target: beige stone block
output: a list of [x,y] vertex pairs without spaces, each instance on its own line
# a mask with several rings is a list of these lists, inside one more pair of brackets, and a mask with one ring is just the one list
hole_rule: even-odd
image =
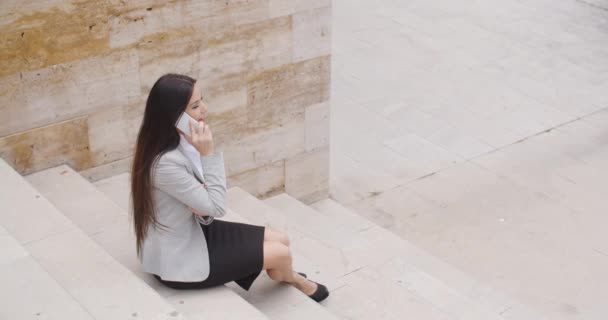
[[146,96],[159,77],[167,73],[175,73],[184,74],[196,78],[199,73],[198,69],[200,38],[195,36],[196,31],[192,28],[188,28],[181,30],[156,34],[144,38],[138,47],[138,53],[140,65],[141,89]]
[[221,23],[227,24],[229,26],[252,23],[269,19],[268,6],[268,0],[236,0],[234,1],[204,1],[209,3],[209,15],[215,17],[227,17],[227,20],[222,19]]
[[254,152],[250,149],[254,148],[248,148],[248,150],[241,150],[243,143],[239,142],[234,144],[223,147],[222,150],[224,152],[225,166],[227,176],[237,175],[249,171],[256,169],[258,167],[255,163],[255,157]]
[[262,0],[255,1],[232,1],[228,2],[220,1],[177,1],[173,2],[143,1],[122,3],[112,8],[116,13],[110,17],[109,24],[110,33],[108,42],[112,48],[136,44],[140,42],[144,37],[173,31],[190,27],[196,30],[203,30],[208,33],[226,29],[231,29],[236,26],[268,20],[267,6],[266,1]]
[[253,131],[247,128],[247,111],[246,107],[239,107],[223,112],[215,112],[213,106],[210,106],[208,117],[206,122],[212,130],[215,146],[218,149],[228,146],[245,137],[253,133]]
[[0,120],[0,137],[11,133],[15,133],[16,129],[14,124],[24,120],[22,118],[25,113],[23,109],[27,106],[24,92],[24,88],[21,84],[19,75],[13,75],[0,78],[0,113],[2,116],[2,120]]
[[305,153],[287,160],[285,164],[285,191],[290,195],[306,203],[311,203],[328,197],[329,191],[329,147],[311,152]]
[[80,171],[78,173],[91,182],[95,182],[104,179],[112,177],[126,172],[130,172],[132,165],[133,157],[126,158],[104,164],[84,170]]
[[9,24],[19,18],[21,12],[46,11],[53,7],[56,7],[65,4],[65,0],[56,0],[34,1],[12,0],[3,0],[0,4],[0,25],[3,26]]
[[109,46],[112,48],[118,48],[136,43],[145,35],[145,28],[143,19],[139,17],[132,17],[127,15],[109,16]]
[[293,57],[294,61],[300,61],[331,54],[331,6],[322,8],[300,12],[293,14]]
[[310,151],[314,149],[326,147],[330,144],[330,101],[326,101],[321,103],[306,107],[305,111],[306,143],[306,151]]
[[207,35],[201,46],[200,61],[200,78],[214,79],[229,74],[258,71],[277,67],[291,62],[292,32],[292,22],[291,17],[283,17],[239,26]]
[[114,7],[115,13],[117,13],[109,18],[109,43],[110,47],[114,48],[145,43],[156,36],[162,36],[166,39],[168,35],[177,35],[179,31],[190,28],[197,29],[200,23],[211,14],[210,9],[214,1],[163,2],[155,1],[140,1],[132,2],[124,2]]
[[62,164],[68,164],[75,169],[80,170],[87,168],[91,165],[91,159],[89,149],[87,124],[85,116],[75,119],[28,131],[21,133],[0,138],[0,156],[16,170],[23,175]]
[[73,81],[83,85],[79,87],[80,93],[86,95],[87,109],[92,110],[118,105],[128,104],[137,101],[141,95],[140,84],[140,79],[138,71],[139,63],[137,54],[135,50],[129,50],[127,51],[119,51],[108,55],[81,61],[76,66],[73,73]]
[[3,39],[0,54],[0,75],[8,75],[17,73],[21,71],[29,71],[64,63],[88,58],[108,51],[108,34],[107,17],[109,16],[107,3],[103,1],[80,1],[53,7],[42,4],[32,11],[27,11],[28,6],[15,8],[16,11],[1,11],[16,13],[7,19],[0,30],[0,39]]
[[294,2],[294,6],[297,12],[313,9],[324,7],[328,7],[332,6],[332,0],[290,0]]
[[240,108],[245,108],[247,104],[247,91],[246,74],[235,74],[215,79],[207,77],[202,73],[201,76],[197,79],[200,83],[202,88],[202,97],[206,104],[211,115],[215,114],[219,114]]
[[275,17],[291,15],[294,11],[293,1],[289,0],[269,0],[268,2],[269,10],[268,8],[270,17]]
[[226,161],[226,169],[228,175],[236,174],[273,163],[280,160],[288,159],[305,151],[305,123],[304,119],[301,115],[288,123],[268,130],[248,135],[224,148],[224,153]]
[[332,5],[332,0],[269,0],[268,3],[270,15],[272,17],[282,16],[286,15],[290,15],[297,12],[305,11],[318,8],[327,7]]
[[251,170],[237,175],[230,176],[228,180],[228,186],[229,188],[237,186],[240,187],[253,195],[261,198],[271,196],[283,192],[285,185],[285,168],[284,161],[281,160],[269,165]]
[[330,93],[330,56],[325,56],[284,66],[252,75],[249,80],[248,97],[248,124],[250,128],[261,128],[273,126],[286,122],[286,119],[292,119],[298,114],[304,114],[304,107],[328,100]]
[[156,6],[151,6],[134,11],[129,12],[133,19],[143,21],[144,34],[151,34],[168,30],[177,29],[188,25],[188,23],[184,17],[189,15],[190,16],[198,17],[198,12],[189,10],[184,3],[173,2],[171,3],[166,3]]
[[[172,28],[177,28],[187,26],[193,26],[198,29],[207,32],[212,32],[226,28],[232,28],[235,26],[267,20],[269,18],[267,0],[238,0],[234,1],[173,1],[169,3],[165,1],[157,1],[157,5],[153,6],[141,6],[136,2],[137,10],[145,9],[150,14],[155,14],[158,16],[150,19],[153,23],[149,23],[148,30],[166,30]],[[161,14],[157,14],[160,10]]]
[[268,19],[268,0],[205,1],[155,1],[123,1],[113,7],[121,15],[133,19],[142,19],[146,24],[146,33],[150,33],[187,26],[195,26],[198,30],[213,31],[223,28],[231,28],[237,25],[262,21]]
[[126,127],[123,107],[114,107],[91,115],[87,117],[88,127],[88,132],[91,157],[94,163],[99,164],[126,157],[128,150],[132,147],[130,142],[133,141],[126,134]]
[[140,102],[126,106],[119,106],[99,111],[88,116],[88,131],[92,165],[99,165],[125,158],[132,156],[139,130],[145,109],[145,100]]
[[118,52],[105,56],[91,58],[71,63],[57,65],[34,71],[23,72],[18,83],[22,88],[28,88],[20,91],[13,91],[13,96],[17,101],[25,99],[25,104],[9,104],[4,107],[4,115],[0,120],[1,136],[38,127],[84,115],[97,110],[120,105],[128,105],[140,97],[140,89],[137,54],[134,50]]
[[304,151],[305,149],[305,121],[303,117],[299,116],[289,122],[274,128],[268,131],[262,132],[253,143],[259,145],[259,149],[255,153],[255,157],[256,163],[263,164],[277,160],[290,158]]

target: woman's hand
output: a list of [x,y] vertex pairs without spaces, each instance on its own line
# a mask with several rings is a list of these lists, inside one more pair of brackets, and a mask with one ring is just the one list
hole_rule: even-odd
[[202,122],[198,122],[198,124],[194,124],[193,122],[189,122],[191,137],[185,136],[188,142],[193,145],[202,156],[213,154],[214,150],[214,144],[211,130],[208,125]]

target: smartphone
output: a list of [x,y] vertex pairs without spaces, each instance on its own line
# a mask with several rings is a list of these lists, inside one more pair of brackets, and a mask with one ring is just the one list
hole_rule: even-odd
[[186,135],[191,136],[190,125],[189,127],[189,122],[193,122],[193,125],[198,126],[198,121],[197,121],[186,113],[185,111],[180,117],[176,125],[176,127],[186,134]]

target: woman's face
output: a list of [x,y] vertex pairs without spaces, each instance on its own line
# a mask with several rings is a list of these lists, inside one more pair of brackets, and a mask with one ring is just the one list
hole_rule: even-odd
[[202,91],[198,81],[197,80],[194,87],[192,96],[189,102],[185,111],[190,116],[198,121],[206,121],[207,113],[208,109],[206,104],[203,102],[202,95]]

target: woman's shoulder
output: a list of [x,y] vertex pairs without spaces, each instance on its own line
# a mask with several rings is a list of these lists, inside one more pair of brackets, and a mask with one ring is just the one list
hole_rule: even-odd
[[160,156],[156,162],[156,166],[160,165],[173,164],[184,164],[186,160],[181,152],[176,148],[177,149],[170,150],[164,153]]

